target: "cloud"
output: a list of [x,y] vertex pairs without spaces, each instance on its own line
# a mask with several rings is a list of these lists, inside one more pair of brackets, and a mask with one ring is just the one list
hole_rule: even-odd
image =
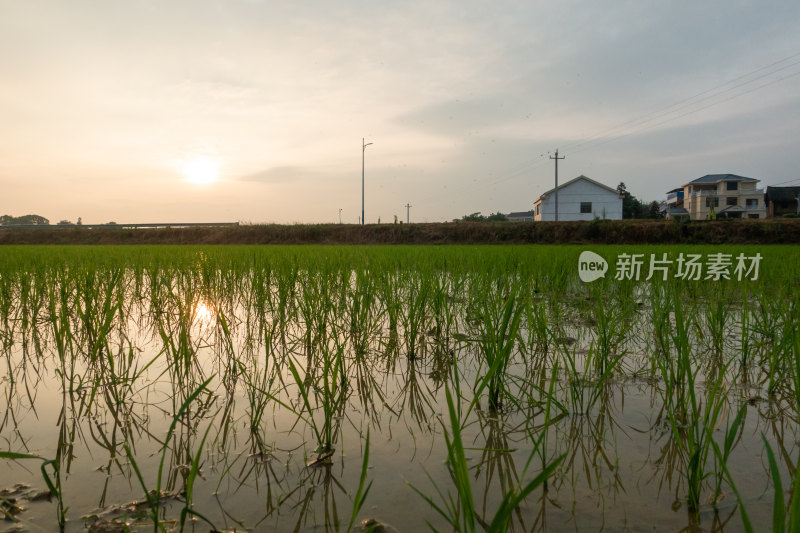
[[319,176],[319,172],[311,167],[295,166],[277,166],[240,177],[238,181],[244,181],[264,183],[285,183],[296,182]]

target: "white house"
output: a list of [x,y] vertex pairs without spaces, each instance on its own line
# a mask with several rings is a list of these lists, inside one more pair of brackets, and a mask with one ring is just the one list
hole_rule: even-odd
[[[622,219],[622,199],[618,191],[582,175],[558,186],[558,220],[562,221],[577,220],[592,220],[596,218],[618,220]],[[556,189],[554,188],[541,195],[534,203],[535,221],[555,221]]]

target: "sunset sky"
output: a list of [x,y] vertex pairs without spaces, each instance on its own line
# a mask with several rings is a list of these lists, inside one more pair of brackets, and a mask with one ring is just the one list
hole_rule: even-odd
[[530,210],[536,197],[553,186],[553,165],[547,154],[560,148],[559,177],[564,181],[582,174],[613,187],[622,181],[641,200],[662,200],[669,189],[708,173],[734,173],[762,180],[759,186],[800,183],[800,1],[682,1],[355,1],[137,0],[0,0],[0,215],[40,214],[54,222],[81,217],[84,223],[125,222],[335,222],[356,222],[361,210],[361,137],[374,144],[366,148],[366,222],[404,218],[410,202],[412,221],[444,221],[477,211],[485,213]]

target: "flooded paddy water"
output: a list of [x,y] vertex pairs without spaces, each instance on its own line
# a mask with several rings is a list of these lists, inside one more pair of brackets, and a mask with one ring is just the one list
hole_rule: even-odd
[[763,255],[757,279],[730,277],[616,279],[613,273],[587,284],[578,279],[579,246],[416,247],[131,247],[8,247],[0,250],[0,520],[0,531],[422,531],[434,528],[440,531],[740,531],[792,527],[791,514],[800,512],[798,477],[800,390],[800,251],[795,247],[657,246],[591,246],[612,264],[619,254],[718,254]]

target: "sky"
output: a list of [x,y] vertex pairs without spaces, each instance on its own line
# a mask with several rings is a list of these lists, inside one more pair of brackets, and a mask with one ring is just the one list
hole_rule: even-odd
[[625,1],[432,1],[82,0],[0,0],[0,215],[40,214],[52,222],[82,219],[83,223],[208,222],[282,223],[359,222],[363,155],[366,223],[405,220],[409,203],[411,222],[447,221],[471,213],[523,211],[554,184],[553,153],[559,149],[559,182],[583,175],[615,188],[621,182],[643,201],[664,200],[666,191],[706,174],[731,173],[762,180],[759,186],[800,185],[800,3],[795,0]]

